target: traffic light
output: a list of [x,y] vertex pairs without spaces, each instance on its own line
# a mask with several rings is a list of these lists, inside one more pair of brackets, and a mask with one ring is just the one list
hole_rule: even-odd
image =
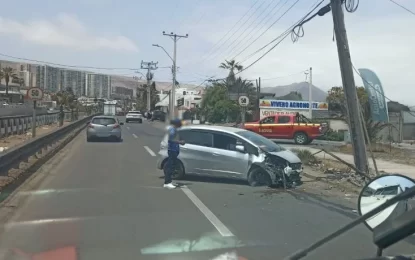
[[184,98],[181,98],[177,100],[177,106],[179,107],[184,105]]

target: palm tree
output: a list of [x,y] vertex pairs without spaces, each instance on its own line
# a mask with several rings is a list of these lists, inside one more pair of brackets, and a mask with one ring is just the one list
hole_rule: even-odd
[[231,84],[235,81],[235,70],[240,71],[243,69],[243,68],[244,67],[234,60],[229,60],[231,61],[225,60],[225,62],[222,62],[219,67],[220,68],[224,69],[229,70],[229,72],[228,77],[227,77]]
[[16,74],[14,69],[10,67],[4,67],[6,68],[2,68],[2,73],[5,80],[6,86],[6,95],[9,100],[10,100],[9,95],[9,85],[10,79],[18,79],[18,78],[17,74]]

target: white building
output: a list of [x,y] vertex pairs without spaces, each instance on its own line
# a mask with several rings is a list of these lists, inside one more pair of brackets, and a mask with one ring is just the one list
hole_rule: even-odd
[[[202,100],[202,92],[201,90],[182,88],[178,88],[174,91],[176,92],[175,96],[176,102],[175,101],[175,106],[177,106],[177,101],[183,98],[184,102],[183,106],[179,107],[178,108],[178,112],[180,117],[184,112],[188,110],[199,106]],[[167,108],[169,107],[169,94],[163,91],[159,95],[160,100],[155,106],[160,108],[160,110],[167,112]]]

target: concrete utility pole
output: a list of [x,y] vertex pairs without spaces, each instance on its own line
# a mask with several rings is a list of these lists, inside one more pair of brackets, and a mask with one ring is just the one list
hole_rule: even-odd
[[354,152],[354,160],[356,167],[361,173],[368,173],[368,168],[366,148],[362,123],[360,117],[360,104],[358,99],[356,87],[354,79],[353,70],[345,25],[344,19],[344,15],[342,7],[342,0],[331,0],[332,13],[338,53],[343,86],[345,96],[347,105],[347,109],[349,121],[349,126],[352,144]]
[[151,107],[151,72],[152,70],[156,70],[158,68],[157,66],[158,62],[154,63],[153,61],[149,62],[143,62],[142,60],[141,65],[141,69],[146,69],[147,71],[146,77],[147,81],[147,110],[150,111]]
[[309,72],[309,77],[310,75],[309,80],[309,114],[311,120],[312,118],[312,106],[313,102],[312,95],[312,67],[310,67]]
[[169,108],[170,115],[170,119],[171,121],[175,117],[176,113],[175,109],[176,105],[175,93],[176,85],[176,77],[177,65],[176,67],[177,61],[177,41],[182,38],[188,38],[188,34],[184,35],[178,35],[172,32],[168,34],[166,34],[164,30],[162,35],[171,37],[174,42],[173,64],[173,70],[172,68],[173,76],[173,83],[172,88],[170,93]]

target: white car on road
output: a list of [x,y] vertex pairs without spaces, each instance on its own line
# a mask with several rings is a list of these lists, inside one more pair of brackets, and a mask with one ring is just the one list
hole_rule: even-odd
[[126,115],[126,123],[132,122],[136,122],[141,123],[143,122],[143,117],[141,113],[142,112],[136,111],[129,111]]

